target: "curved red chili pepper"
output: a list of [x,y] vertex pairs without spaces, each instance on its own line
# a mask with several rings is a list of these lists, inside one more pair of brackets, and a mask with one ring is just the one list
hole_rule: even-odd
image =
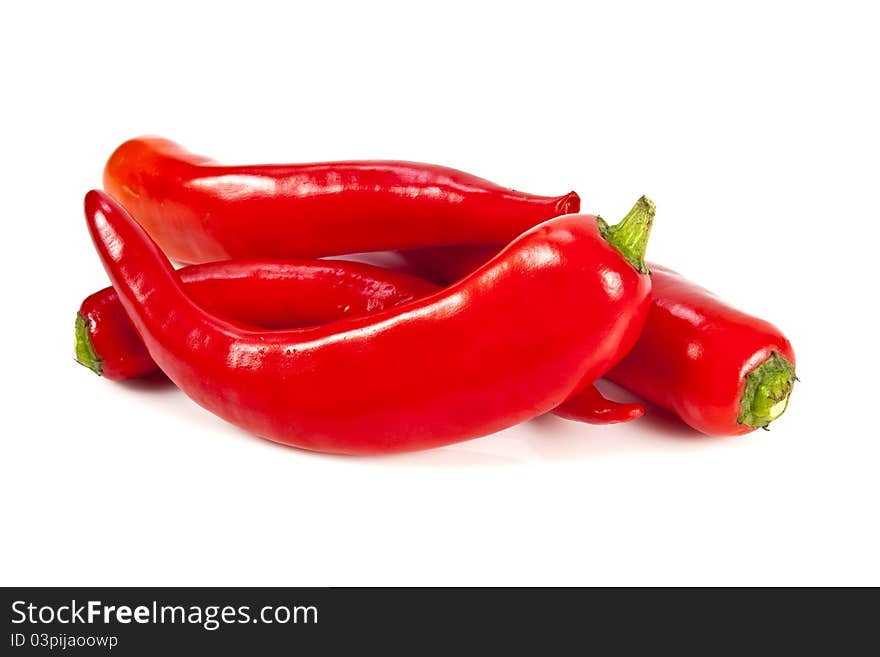
[[87,223],[97,250],[124,307],[155,361],[176,385],[202,406],[248,431],[279,442],[320,451],[366,454],[427,448],[488,434],[548,411],[611,368],[633,345],[647,312],[651,278],[638,272],[611,242],[632,245],[632,235],[642,236],[634,255],[643,254],[654,210],[645,199],[616,227],[607,227],[593,216],[569,215],[550,220],[524,233],[471,276],[433,295],[385,311],[311,328],[260,332],[207,313],[187,296],[176,273],[159,248],[113,199],[95,190],[85,197]]
[[399,161],[354,161],[310,164],[226,166],[190,153],[175,143],[157,137],[142,137],[123,143],[110,157],[104,170],[104,187],[141,224],[171,259],[189,263],[252,257],[316,257],[377,250],[475,242],[505,243],[545,219],[579,211],[580,200],[574,192],[558,197],[537,196],[511,190],[464,172],[434,165]]
[[[220,262],[186,267],[178,272],[189,296],[197,303],[215,314],[258,328],[270,329],[312,326],[391,307],[438,291],[438,286],[417,277],[357,262],[309,260],[295,261],[244,260]],[[97,373],[111,380],[123,380],[143,376],[156,371],[157,367],[124,311],[113,288],[108,287],[87,297],[80,306],[76,324],[76,342],[77,360]]]
[[[244,323],[255,328],[288,328],[310,326],[386,309],[438,291],[437,286],[422,279],[399,272],[356,262],[306,260],[302,261],[226,261],[186,267],[177,271],[188,295],[209,312]],[[109,287],[87,297],[80,306],[76,322],[76,357],[78,362],[111,380],[124,380],[144,376],[159,371],[121,304],[114,289]],[[591,385],[553,412],[568,418],[595,424],[626,422],[640,417],[645,410],[641,405],[619,403],[606,399]]]
[[[676,414],[694,429],[710,435],[740,435],[768,425],[786,410],[795,379],[795,356],[789,340],[772,324],[733,308],[715,295],[671,270],[651,263],[652,293],[651,310],[642,332],[632,351],[605,377],[648,400]],[[404,253],[406,271],[442,284],[457,280],[477,268],[497,252],[497,247],[486,246],[428,248]]]

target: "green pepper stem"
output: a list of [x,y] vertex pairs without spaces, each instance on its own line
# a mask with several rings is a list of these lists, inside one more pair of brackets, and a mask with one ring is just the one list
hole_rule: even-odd
[[618,224],[610,225],[601,218],[597,216],[600,232],[605,239],[620,252],[627,261],[638,271],[643,274],[650,274],[649,270],[645,262],[645,254],[655,214],[655,204],[646,196],[642,196],[624,218]]
[[738,423],[757,428],[766,428],[769,423],[779,417],[786,410],[796,377],[794,367],[787,359],[774,352],[764,362],[747,375],[744,394],[741,399]]
[[75,358],[77,362],[90,369],[100,376],[102,373],[102,361],[95,351],[89,336],[88,325],[88,321],[81,313],[77,313],[75,324]]

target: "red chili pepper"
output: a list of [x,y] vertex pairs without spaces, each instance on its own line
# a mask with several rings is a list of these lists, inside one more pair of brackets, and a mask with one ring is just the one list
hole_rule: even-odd
[[113,199],[95,190],[85,197],[87,223],[97,250],[124,307],[152,356],[169,378],[199,404],[244,429],[275,441],[321,451],[366,454],[427,448],[488,434],[549,411],[607,371],[632,347],[647,313],[650,284],[642,258],[653,216],[652,204],[643,198],[619,225],[609,227],[595,217],[569,215],[550,220],[524,233],[472,275],[428,297],[384,311],[311,328],[259,332],[207,313],[188,297],[177,274],[158,247]]
[[[258,328],[274,329],[310,326],[386,309],[438,291],[436,285],[407,274],[356,262],[305,260],[301,261],[226,261],[186,267],[178,271],[187,293],[195,302],[210,312]],[[160,371],[125,312],[114,289],[109,287],[87,297],[82,304],[76,318],[76,358],[78,362],[111,380],[124,380],[143,376]],[[644,407],[638,404],[619,403],[606,399],[591,385],[554,411],[565,417],[595,424],[606,424],[633,420],[644,414]]]
[[[650,264],[652,279],[652,299],[649,317],[634,348],[606,377],[649,401],[675,413],[691,427],[709,435],[740,435],[766,426],[785,412],[795,380],[795,357],[791,344],[778,328],[765,321],[737,310],[708,291],[661,265]],[[498,251],[490,245],[425,249],[404,253],[407,271],[441,283],[457,280],[482,264]]]
[[710,435],[737,435],[766,427],[786,410],[795,380],[795,355],[789,340],[772,324],[733,308],[713,294],[666,268],[651,264],[654,295],[646,327],[632,351],[607,377],[648,400],[675,413],[693,428]]
[[[361,263],[344,261],[259,261],[226,261],[186,267],[178,272],[189,296],[198,304],[215,314],[258,328],[270,329],[312,326],[391,307],[438,291],[438,286],[416,277]],[[87,297],[80,306],[76,323],[76,357],[80,363],[111,380],[126,380],[155,372],[157,367],[123,309],[113,288],[108,287]]]
[[511,190],[460,171],[435,165],[396,161],[359,161],[282,165],[225,166],[188,152],[175,143],[156,137],[143,137],[125,142],[110,156],[104,171],[104,188],[125,207],[172,259],[189,263],[252,257],[316,257],[387,249],[476,242],[505,243],[545,219],[579,211],[580,200],[574,192],[558,197],[537,196]]

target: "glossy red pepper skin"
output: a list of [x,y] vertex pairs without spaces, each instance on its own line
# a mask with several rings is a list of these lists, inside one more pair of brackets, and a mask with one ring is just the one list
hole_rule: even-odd
[[254,257],[268,258],[318,257],[368,251],[475,242],[506,243],[525,230],[553,216],[579,212],[580,200],[574,192],[558,197],[537,196],[511,190],[464,172],[434,165],[399,161],[357,161],[280,165],[225,166],[188,152],[173,142],[156,137],[142,137],[123,143],[110,157],[104,170],[104,188],[141,224],[171,259],[189,263]]
[[428,297],[387,310],[316,327],[277,331],[255,331],[205,312],[187,296],[175,271],[159,248],[113,199],[95,190],[85,197],[87,224],[100,257],[122,304],[155,361],[172,381],[199,404],[236,425],[265,438],[308,449],[349,454],[372,454],[429,448],[492,433],[549,411],[607,371],[631,348],[647,314],[651,278],[638,273],[601,235],[595,216],[569,215],[550,220],[524,233],[472,275]]
[[774,354],[784,357],[794,367],[795,355],[789,340],[772,324],[734,308],[710,292],[665,267],[651,263],[653,298],[645,329],[633,349],[621,363],[605,376],[644,398],[676,414],[694,429],[709,435],[741,435],[758,428],[738,421],[747,376]]
[[496,255],[501,247],[487,244],[473,244],[460,246],[439,246],[401,251],[402,263],[400,270],[419,278],[433,282],[439,285],[447,285],[466,276]]
[[[740,421],[742,403],[748,376],[775,354],[784,358],[793,369],[796,362],[792,345],[782,332],[772,324],[734,308],[710,292],[662,265],[650,263],[652,282],[651,308],[642,333],[630,353],[604,377],[647,400],[674,413],[696,430],[709,435],[739,435],[751,432],[757,427]],[[404,253],[405,271],[444,284],[461,278],[497,253],[497,247],[475,245],[467,247],[437,247]],[[786,404],[790,386],[785,395]]]
[[[198,304],[217,315],[258,328],[270,329],[312,326],[391,307],[438,291],[438,286],[416,277],[357,262],[309,260],[235,260],[185,267],[178,272],[189,296]],[[84,363],[106,378],[113,380],[124,380],[147,375],[158,369],[125,312],[113,288],[108,287],[87,297],[81,305],[78,314],[84,321],[89,350],[98,358]]]
[[[228,261],[189,266],[177,271],[187,293],[195,302],[210,312],[257,328],[276,329],[311,326],[386,309],[438,291],[439,287],[422,279],[384,268],[348,261],[301,260],[297,261]],[[119,381],[146,376],[160,371],[124,310],[114,289],[109,287],[87,297],[80,306],[77,323],[77,357],[81,363],[106,378]],[[564,417],[593,424],[606,424],[631,421],[644,414],[644,407],[638,404],[619,403],[606,399],[591,384],[553,412]]]
[[646,409],[642,404],[618,402],[605,398],[594,385],[590,385],[566,401],[554,410],[554,414],[567,419],[594,424],[606,424],[623,423],[638,419],[644,415]]

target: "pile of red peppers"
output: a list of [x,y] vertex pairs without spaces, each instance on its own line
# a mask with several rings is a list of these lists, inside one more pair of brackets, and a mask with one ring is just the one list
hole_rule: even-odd
[[[104,171],[104,190],[85,195],[86,224],[112,285],[84,299],[76,318],[76,359],[107,379],[126,380],[160,370],[198,404],[256,436],[311,450],[351,454],[376,454],[429,448],[486,435],[548,412],[593,424],[633,421],[645,414],[644,405],[606,400],[592,384],[603,376],[708,435],[740,435],[766,426],[785,412],[796,376],[793,348],[776,326],[736,309],[671,270],[644,260],[656,208],[645,196],[616,224],[580,212],[577,193],[550,198],[515,191],[452,168],[404,161],[345,161],[308,164],[229,166],[190,153],[169,140],[145,136],[125,142],[110,156]],[[400,252],[397,269],[323,257],[388,250]],[[169,259],[188,265],[176,270]]]

